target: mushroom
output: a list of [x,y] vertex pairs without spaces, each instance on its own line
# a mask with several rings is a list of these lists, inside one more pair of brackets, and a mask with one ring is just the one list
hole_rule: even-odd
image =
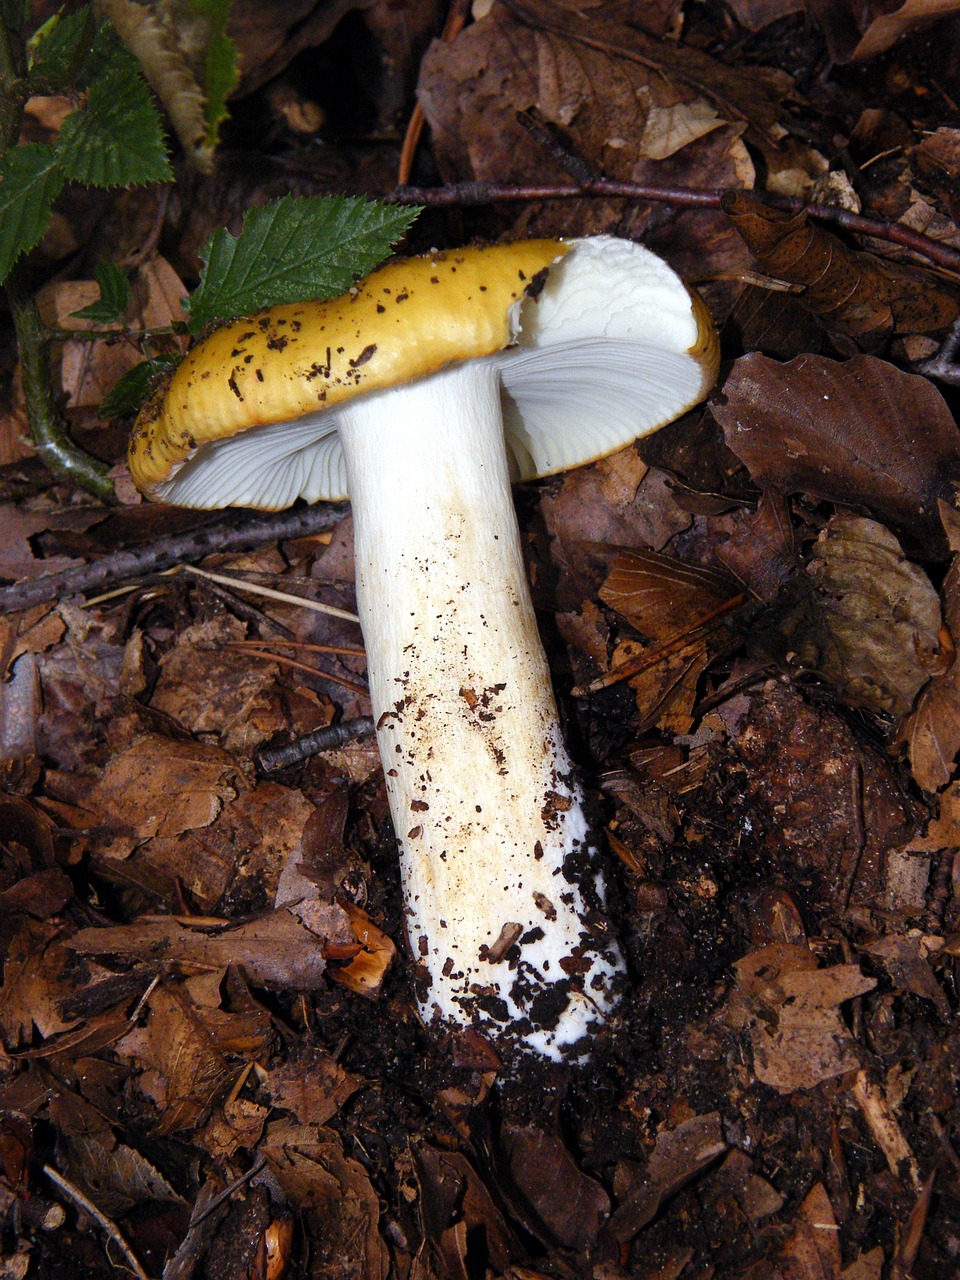
[[476,1028],[503,1048],[515,1045],[556,1060],[581,1058],[623,985],[623,958],[604,920],[604,890],[578,783],[565,746],[526,577],[510,484],[598,459],[667,423],[703,398],[715,380],[719,348],[705,308],[662,260],[632,241],[603,236],[571,241],[538,240],[393,260],[338,299],[274,307],[216,330],[192,351],[138,417],[130,447],[130,470],[138,486],[152,498],[187,506],[281,508],[298,500],[351,498],[355,527],[356,578],[371,697],[393,821],[400,847],[408,936],[417,971],[421,1015],[449,1028]]

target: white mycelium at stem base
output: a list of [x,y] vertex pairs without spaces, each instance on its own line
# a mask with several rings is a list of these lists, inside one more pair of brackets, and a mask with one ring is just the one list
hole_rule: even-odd
[[498,373],[490,362],[478,361],[448,369],[393,392],[375,394],[342,408],[339,419],[355,522],[358,603],[366,648],[370,689],[393,819],[400,844],[409,940],[427,981],[421,1004],[424,1017],[500,1031],[553,1058],[583,1038],[612,1003],[621,961],[582,889],[588,830],[559,729],[556,707],[527,585],[504,448]]

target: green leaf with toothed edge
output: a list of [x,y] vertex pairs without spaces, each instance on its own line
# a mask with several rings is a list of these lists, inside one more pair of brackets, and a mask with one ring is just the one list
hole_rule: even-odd
[[231,319],[268,306],[336,296],[385,260],[421,210],[416,207],[393,206],[359,197],[323,196],[300,198],[285,196],[267,205],[247,212],[240,237],[235,238],[226,230],[217,231],[201,253],[205,266],[199,287],[184,304],[190,315],[189,328],[194,332],[210,321]]
[[168,371],[177,361],[173,356],[161,356],[143,361],[122,375],[107,394],[99,407],[98,416],[104,418],[132,415],[139,411],[149,392],[154,381],[159,375]]
[[167,155],[159,113],[136,62],[109,27],[102,25],[95,34],[94,51],[100,63],[82,105],[68,115],[61,128],[55,149],[61,167],[70,180],[86,185],[106,188],[170,181],[173,175]]
[[27,144],[13,148],[0,159],[0,283],[6,278],[18,257],[33,248],[41,239],[49,223],[53,203],[64,184],[64,176],[51,149],[43,144]]
[[109,324],[120,320],[129,302],[130,293],[129,280],[116,264],[108,260],[103,260],[95,267],[95,277],[100,289],[100,298],[94,302],[71,314],[71,318],[83,319],[99,324]]

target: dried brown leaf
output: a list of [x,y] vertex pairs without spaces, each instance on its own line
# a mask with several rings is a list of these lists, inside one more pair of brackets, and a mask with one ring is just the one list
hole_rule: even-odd
[[878,522],[841,513],[832,518],[817,539],[805,568],[805,579],[793,592],[798,601],[778,622],[793,671],[814,673],[835,688],[844,703],[898,718],[907,714],[939,659],[941,618],[939,596],[924,571],[906,559],[896,538]]
[[325,1051],[305,1045],[301,1050],[284,1063],[269,1072],[268,1088],[273,1106],[289,1110],[298,1122],[305,1125],[325,1125],[362,1084],[360,1079],[346,1071]]
[[233,1074],[224,1054],[205,1025],[185,988],[157,986],[149,997],[146,1021],[133,1029],[116,1045],[117,1054],[137,1064],[141,1071],[140,1088],[157,1106],[159,1118],[152,1132],[157,1137],[200,1124],[218,1097],[227,1092]]
[[192,733],[217,734],[221,746],[235,755],[249,755],[267,738],[288,727],[276,688],[277,664],[256,655],[239,653],[229,648],[229,642],[246,638],[246,622],[220,615],[182,630],[174,646],[162,657],[159,677],[150,704],[175,719]]
[[61,1003],[74,992],[74,982],[70,976],[70,963],[57,927],[48,922],[24,920],[10,942],[5,959],[0,997],[0,1021],[5,1045],[12,1050],[34,1039],[34,1028],[43,1039],[56,1035],[75,1024],[76,1019],[64,1018]]
[[167,971],[221,973],[229,964],[241,965],[252,984],[284,990],[311,990],[317,986],[326,967],[324,947],[354,941],[343,909],[331,904],[315,917],[316,931],[309,930],[284,907],[252,922],[211,932],[209,927],[191,927],[189,920],[169,918],[142,919],[130,925],[82,929],[69,940],[68,947],[83,954],[111,956]]
[[[735,77],[708,56],[641,33],[626,10],[608,6],[584,16],[562,5],[494,5],[489,14],[465,29],[453,44],[434,42],[423,61],[418,90],[440,165],[447,177],[523,183],[533,172],[546,181],[569,182],[565,166],[530,136],[518,121],[518,114],[533,111],[592,172],[627,181],[665,180],[693,169],[707,173],[706,184],[753,183],[753,167],[740,136],[747,125],[730,96],[747,109],[766,137],[766,108],[773,104],[760,77]],[[570,232],[573,217],[579,235],[612,229],[621,222],[622,201],[590,201],[561,210],[549,207],[533,212],[536,234]]]
[[681,561],[675,557],[647,551],[632,550],[619,553],[598,594],[602,600],[630,623],[646,639],[662,642],[686,634],[725,611],[731,599],[739,596],[738,584],[722,571]]
[[521,1253],[517,1241],[486,1186],[467,1158],[458,1152],[441,1150],[421,1141],[413,1146],[414,1167],[420,1188],[420,1211],[427,1240],[441,1267],[440,1274],[447,1276],[467,1276],[467,1232],[482,1232],[491,1265],[501,1272]]
[[841,1280],[881,1280],[885,1259],[883,1248],[878,1246],[864,1253],[860,1253],[841,1273]]
[[68,1135],[66,1146],[67,1171],[71,1179],[87,1190],[94,1203],[108,1216],[116,1216],[143,1202],[183,1204],[183,1200],[157,1168],[137,1150],[123,1143],[112,1143],[106,1146],[95,1139]]
[[[838,60],[866,61],[890,49],[897,41],[930,23],[944,19],[960,10],[959,0],[905,0],[899,7],[878,14],[871,19],[852,49],[845,50],[842,46],[837,51]],[[859,15],[860,8],[853,5],[853,11]],[[868,13],[873,11],[868,7]]]
[[[154,257],[138,267],[131,277],[131,300],[122,324],[106,325],[73,318],[73,313],[100,298],[100,288],[94,281],[57,281],[43,287],[38,294],[38,305],[45,323],[54,328],[69,330],[114,329],[120,337],[126,328],[160,327],[185,320],[181,299],[188,290],[164,258]],[[68,407],[76,409],[99,406],[120,377],[142,361],[142,354],[136,342],[121,341],[99,342],[69,340],[56,346],[61,379]],[[171,339],[168,345],[171,351],[184,350],[184,339]]]
[[614,1239],[624,1242],[629,1241],[655,1216],[661,1205],[717,1159],[727,1148],[719,1113],[712,1112],[686,1120],[674,1128],[659,1132],[646,1169],[622,1165],[618,1173],[616,1189],[620,1203],[610,1219],[610,1231]]
[[138,844],[155,836],[176,837],[214,821],[226,801],[235,797],[245,785],[234,759],[217,747],[169,739],[146,733],[110,761],[90,792],[89,805],[112,834],[99,842],[101,854],[109,858],[126,857]]
[[780,119],[780,98],[789,90],[791,82],[787,74],[767,68],[755,68],[749,78],[698,49],[649,36],[633,21],[629,5],[610,4],[588,10],[574,2],[551,4],[544,0],[506,0],[506,7],[523,22],[538,31],[547,31],[652,72],[654,77],[683,87],[712,101],[725,119],[744,121],[751,129],[753,138],[760,146],[775,147],[783,135]]
[[910,992],[933,1003],[946,1023],[952,1016],[949,1003],[943,990],[938,982],[925,952],[920,936],[890,934],[865,947],[866,952],[878,959],[891,978],[898,990]]
[[740,25],[751,32],[756,32],[793,13],[802,12],[805,8],[805,0],[727,0],[727,6]]
[[728,1001],[727,1018],[731,1025],[749,1030],[756,1077],[782,1094],[808,1088],[860,1065],[859,1049],[844,1025],[838,1006],[873,989],[876,981],[863,975],[858,966],[841,964],[823,970],[807,947],[778,942],[756,950],[735,964],[738,985]]
[[547,1245],[557,1245],[582,1253],[593,1245],[611,1207],[608,1195],[600,1184],[581,1170],[559,1137],[532,1125],[520,1126],[507,1124],[502,1128],[501,1137],[510,1171],[510,1182],[523,1199],[526,1223]]
[[944,554],[944,541],[937,500],[951,501],[960,472],[960,433],[941,394],[927,379],[904,373],[881,359],[862,354],[842,363],[808,354],[783,365],[757,353],[738,359],[722,388],[722,399],[711,407],[729,447],[744,462],[755,482],[789,493],[798,491],[847,506],[862,507],[931,556]]
[[[928,792],[936,792],[945,786],[953,776],[957,754],[960,749],[960,662],[956,657],[946,670],[936,673],[920,696],[912,713],[905,718],[899,730],[898,739],[906,747],[913,775],[918,785]],[[960,557],[955,557],[946,575],[941,589],[945,625],[955,645],[960,637]]]
[[811,311],[841,348],[874,350],[893,334],[918,334],[946,328],[960,313],[957,297],[917,270],[886,261],[866,252],[849,249],[837,236],[811,223],[804,212],[794,214],[773,208],[751,192],[730,190],[723,195],[722,207],[758,260],[762,270],[775,279],[800,287],[799,302]]
[[784,584],[791,578],[797,567],[795,537],[788,506],[782,494],[776,490],[767,488],[763,491],[755,514],[740,516],[727,539],[717,549],[718,558],[748,589],[753,596],[765,604],[771,604],[778,596]]
[[839,1280],[842,1257],[837,1225],[828,1194],[822,1184],[817,1183],[807,1194],[794,1221],[792,1234],[784,1245],[777,1260],[785,1280]]
[[331,1280],[350,1277],[359,1280],[386,1280],[390,1256],[379,1232],[380,1200],[360,1162],[345,1155],[339,1134],[327,1128],[279,1120],[269,1125],[261,1148],[286,1196],[298,1210],[315,1212],[323,1227],[310,1263],[314,1275]]
[[545,494],[539,504],[550,543],[551,568],[561,576],[558,583],[551,582],[550,594],[554,608],[580,608],[584,599],[594,596],[608,569],[609,562],[618,548],[635,546],[661,550],[672,537],[690,525],[692,518],[673,501],[666,474],[654,468],[647,472],[630,500],[611,501],[607,479],[609,472],[598,464],[566,473],[557,491]]
[[333,967],[328,971],[331,978],[354,993],[372,999],[378,998],[387,973],[396,955],[396,946],[386,933],[377,926],[362,909],[351,903],[345,901],[341,909],[347,914],[359,949],[347,964]]
[[251,1150],[256,1147],[262,1135],[269,1109],[246,1098],[227,1099],[222,1109],[216,1110],[197,1137],[198,1144],[217,1162],[231,1160],[240,1148]]

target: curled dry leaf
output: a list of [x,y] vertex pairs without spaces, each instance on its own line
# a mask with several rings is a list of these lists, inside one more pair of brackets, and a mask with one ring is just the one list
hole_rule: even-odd
[[812,312],[841,348],[874,350],[892,335],[924,333],[945,328],[957,318],[960,310],[956,296],[919,271],[884,260],[866,252],[849,249],[840,238],[810,222],[805,212],[791,213],[770,207],[750,191],[730,190],[723,195],[721,206],[768,275],[800,288],[799,302]]
[[960,473],[960,432],[942,395],[927,379],[902,372],[888,362],[862,354],[843,363],[808,354],[783,365],[757,353],[737,359],[712,410],[724,433],[726,443],[743,462],[756,482],[787,493],[803,492],[830,502],[866,508],[927,557],[942,557],[946,549],[937,500],[951,501]]
[[896,538],[878,522],[842,513],[831,518],[814,545],[803,578],[792,593],[795,601],[780,618],[779,629],[787,650],[786,661],[793,671],[814,674],[832,686],[844,703],[898,718],[906,715],[939,661],[941,617],[939,596],[924,571],[906,559]]
[[356,905],[346,902],[342,909],[348,917],[358,948],[348,964],[332,967],[329,971],[331,978],[355,993],[373,999],[378,997],[388,970],[396,955],[396,947],[392,940]]

